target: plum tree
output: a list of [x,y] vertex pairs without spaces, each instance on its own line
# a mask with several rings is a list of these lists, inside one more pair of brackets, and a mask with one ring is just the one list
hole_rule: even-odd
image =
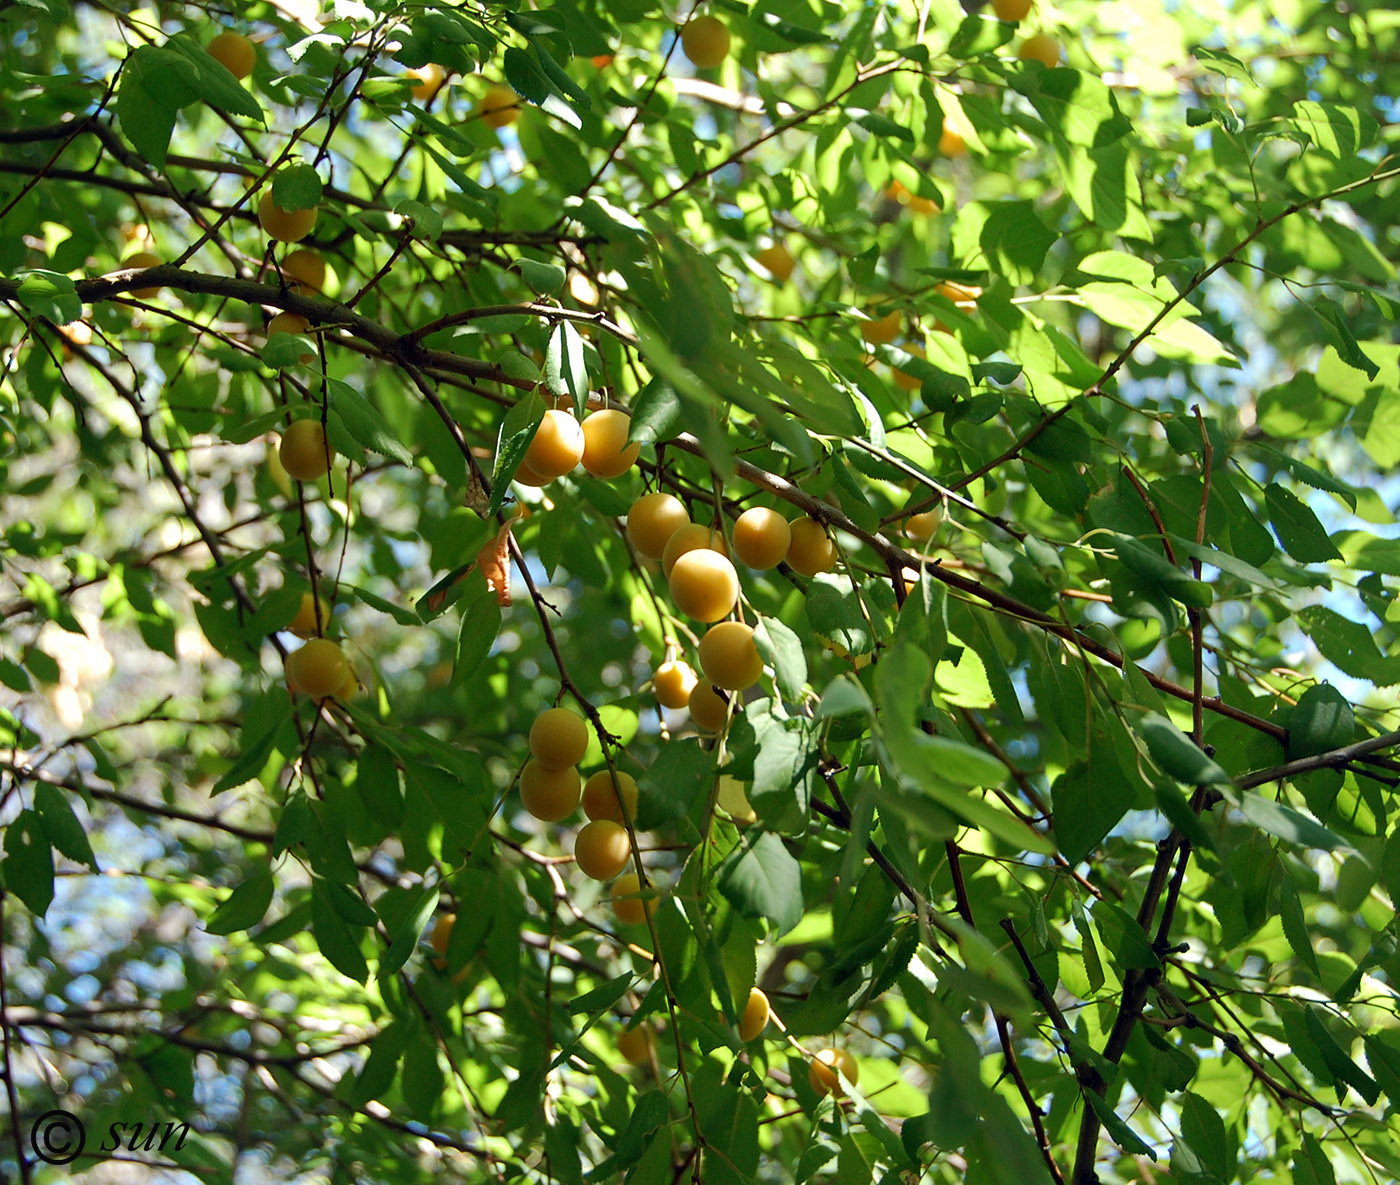
[[[135,253],[122,262],[123,269],[143,268],[151,268],[161,265],[164,261],[158,256],[152,253],[143,251]],[[146,287],[129,289],[129,294],[133,297],[140,299],[151,299],[161,291],[160,285]]]
[[617,1035],[617,1049],[624,1061],[631,1065],[644,1065],[650,1062],[655,1048],[655,1039],[653,1029],[644,1021],[635,1028],[625,1030]]
[[640,443],[627,441],[631,420],[627,413],[614,409],[603,409],[586,416],[581,425],[585,445],[581,457],[583,467],[594,477],[617,478],[633,466],[640,452]]
[[416,80],[410,91],[413,97],[420,101],[427,101],[433,98],[442,87],[446,79],[446,71],[439,65],[429,62],[425,66],[408,71],[408,76]]
[[528,744],[532,756],[547,768],[560,769],[577,765],[583,758],[587,749],[589,737],[588,725],[580,715],[566,708],[558,707],[546,710],[535,719],[529,731]]
[[297,248],[287,254],[280,265],[282,273],[297,285],[318,293],[324,289],[327,273],[326,259],[319,252],[311,248]]
[[626,526],[627,537],[637,552],[650,559],[661,560],[667,545],[674,533],[690,523],[689,515],[680,499],[671,494],[659,491],[643,495],[634,502],[628,512]]
[[887,344],[893,342],[900,334],[904,318],[898,309],[878,317],[868,317],[859,322],[861,335],[865,341],[874,344]]
[[690,694],[687,706],[692,720],[699,729],[712,732],[722,731],[727,724],[729,713],[729,703],[718,691],[713,681],[706,677],[701,677],[695,684]]
[[663,706],[672,710],[686,708],[697,678],[693,668],[683,660],[668,659],[657,668],[653,677],[653,691],[659,703]]
[[328,442],[323,424],[318,420],[308,419],[297,419],[292,422],[283,433],[278,454],[280,462],[288,475],[298,481],[309,481],[318,479],[328,473],[334,453]]
[[311,592],[307,591],[302,594],[301,602],[295,615],[287,628],[293,633],[303,638],[321,634],[331,619],[331,606],[323,599],[313,597]]
[[483,121],[493,129],[500,129],[518,121],[521,113],[520,100],[514,91],[507,87],[499,85],[493,85],[486,90],[481,99],[478,110]]
[[556,822],[567,818],[579,807],[581,792],[581,780],[577,769],[571,765],[559,769],[549,766],[533,757],[522,768],[519,780],[519,789],[522,803],[530,814],[543,822]]
[[739,515],[732,526],[732,537],[735,556],[748,567],[759,570],[766,570],[775,567],[785,559],[791,540],[791,531],[787,520],[776,510],[765,507],[752,507]]
[[612,820],[602,819],[589,822],[580,829],[575,839],[574,854],[578,869],[590,878],[601,881],[610,881],[624,869],[631,855],[631,845],[627,830],[623,825]]
[[302,646],[288,655],[286,662],[286,675],[293,689],[318,700],[333,696],[345,686],[350,667],[338,643],[330,639],[317,637],[308,639]]
[[702,670],[715,686],[732,691],[742,691],[758,682],[763,673],[763,661],[755,644],[753,627],[740,622],[729,621],[716,623],[706,632],[699,645],[699,656]]
[[756,262],[766,270],[779,283],[785,283],[792,275],[796,267],[796,261],[790,250],[780,242],[776,242],[759,250],[755,256]]
[[[311,329],[311,322],[305,317],[295,313],[283,311],[275,315],[268,323],[266,335],[270,338],[276,333],[307,334]],[[315,362],[315,354],[304,353],[299,356],[300,363],[307,364]]]
[[802,575],[812,576],[831,570],[835,565],[837,558],[836,548],[822,524],[809,516],[802,516],[790,522],[791,540],[786,560],[789,566]]
[[654,904],[651,899],[640,896],[644,891],[639,878],[635,872],[625,872],[614,881],[610,889],[610,899],[614,913],[622,924],[635,926],[645,924],[647,916],[653,912]]
[[1020,21],[1026,17],[1033,6],[1033,0],[993,0],[992,7],[998,19],[1006,22],[1015,23]]
[[270,187],[261,196],[257,209],[258,220],[264,232],[272,240],[286,242],[297,242],[309,235],[317,223],[319,211],[317,206],[293,210],[287,209],[276,203]]
[[638,798],[638,787],[634,777],[622,770],[613,771],[605,768],[596,772],[589,777],[583,789],[582,803],[585,815],[591,820],[603,819],[623,823],[636,817]]
[[832,1094],[839,1097],[845,1095],[846,1084],[857,1085],[859,1077],[859,1067],[854,1057],[845,1049],[827,1048],[815,1053],[809,1064],[809,1084],[818,1095]]
[[720,66],[729,55],[731,47],[731,35],[726,25],[718,18],[711,15],[703,15],[689,19],[681,33],[681,48],[687,59],[698,69],[712,69]]
[[770,1004],[767,995],[757,986],[751,990],[738,1024],[738,1034],[741,1041],[747,1043],[756,1039],[768,1024],[771,1014]]
[[582,427],[570,412],[550,408],[545,413],[527,450],[523,463],[533,473],[549,480],[562,476],[574,468],[583,457],[585,449],[585,435]]
[[238,79],[244,79],[252,73],[257,59],[256,47],[251,40],[242,34],[231,30],[227,30],[216,35],[206,46],[206,52],[223,66]]
[[1048,68],[1058,66],[1061,56],[1061,47],[1053,37],[1043,32],[1039,32],[1024,39],[1018,47],[1016,55],[1018,59],[1025,61],[1039,61]]
[[699,549],[708,549],[727,555],[728,549],[721,529],[694,523],[688,523],[671,533],[661,556],[663,574],[669,578],[679,557],[688,552]]
[[682,614],[704,623],[717,622],[735,607],[739,592],[738,577],[733,565],[725,555],[707,548],[698,548],[683,553],[676,560],[670,571],[669,588],[671,599]]

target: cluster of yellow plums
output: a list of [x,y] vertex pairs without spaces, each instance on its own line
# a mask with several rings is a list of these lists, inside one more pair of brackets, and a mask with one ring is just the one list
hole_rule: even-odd
[[[741,693],[758,682],[764,669],[751,626],[739,621],[725,621],[738,602],[740,582],[722,529],[691,522],[684,504],[672,494],[656,492],[642,495],[628,511],[626,533],[633,548],[643,557],[660,561],[673,603],[681,614],[710,626],[697,647],[702,677],[687,662],[669,656],[655,672],[652,686],[658,702],[669,709],[687,708],[694,723],[705,731],[723,731],[729,716],[729,700],[720,692]],[[768,570],[785,561],[796,573],[811,577],[835,567],[837,550],[822,524],[807,515],[789,521],[776,510],[754,506],[738,516],[731,531],[733,556],[751,569]]]
[[550,408],[544,413],[513,480],[523,485],[538,487],[566,474],[581,464],[588,473],[598,478],[614,478],[622,475],[635,463],[640,451],[640,443],[628,443],[631,421],[627,413],[614,409],[601,409],[590,414],[580,423],[568,409]]

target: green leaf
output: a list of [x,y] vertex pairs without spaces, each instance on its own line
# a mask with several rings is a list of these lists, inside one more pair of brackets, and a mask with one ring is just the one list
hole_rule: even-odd
[[800,638],[777,617],[760,617],[754,632],[754,640],[760,654],[766,663],[774,668],[779,688],[787,699],[797,701],[801,699],[807,676],[805,654]]
[[1335,103],[1307,100],[1294,104],[1293,122],[1322,151],[1339,160],[1350,160],[1375,139],[1378,127],[1374,117],[1353,107]]
[[319,948],[333,967],[354,981],[364,985],[368,978],[368,969],[358,939],[352,932],[331,899],[329,883],[317,877],[312,884],[311,907],[312,930]]
[[718,882],[721,892],[744,917],[765,917],[773,922],[779,935],[791,930],[804,916],[800,865],[775,833],[750,829],[743,842],[721,866]]
[[465,579],[465,589],[460,600],[462,616],[452,674],[454,683],[462,683],[470,680],[489,654],[499,633],[502,619],[498,595],[488,584],[484,575],[479,568]]
[[1355,721],[1352,706],[1336,688],[1328,684],[1318,684],[1308,689],[1299,699],[1288,720],[1288,756],[1290,761],[1312,756],[1345,746],[1355,740]]
[[1117,1114],[1112,1105],[1094,1091],[1084,1091],[1084,1097],[1088,1100],[1101,1122],[1105,1131],[1124,1152],[1130,1155],[1145,1156],[1154,1161],[1158,1160],[1155,1151],[1138,1136],[1127,1123]]
[[1297,956],[1309,969],[1319,983],[1323,979],[1313,947],[1298,889],[1290,875],[1285,871],[1280,880],[1279,913],[1285,937]]
[[86,865],[99,872],[94,854],[84,831],[67,798],[58,788],[47,782],[36,782],[34,793],[34,805],[43,819],[44,829],[53,847],[70,859]]
[[1350,1086],[1369,1104],[1374,1105],[1379,1098],[1380,1088],[1376,1081],[1356,1064],[1327,1028],[1317,1007],[1310,1005],[1305,1008],[1304,1019],[1307,1033],[1316,1045],[1339,1088],[1343,1084]]
[[412,237],[428,242],[435,242],[440,238],[443,227],[443,218],[439,211],[421,202],[410,199],[403,199],[394,206],[394,212],[411,224],[410,229]]
[[390,945],[378,963],[376,975],[381,981],[399,970],[406,962],[415,949],[425,928],[437,909],[440,895],[436,887],[421,889],[414,904],[390,930]]
[[261,922],[271,904],[274,892],[274,877],[269,873],[260,873],[252,876],[237,886],[231,893],[213,912],[205,924],[206,931],[211,934],[224,935],[250,929]]
[[4,844],[4,884],[6,891],[13,892],[36,916],[43,917],[53,898],[54,869],[51,845],[40,815],[35,811],[26,809],[19,812],[6,828]]
[[1148,713],[1138,722],[1137,731],[1145,743],[1150,756],[1163,771],[1180,782],[1190,785],[1215,784],[1228,784],[1231,778],[1222,767],[1208,756],[1168,718],[1158,713]]
[[629,433],[629,440],[643,442],[660,442],[671,439],[684,430],[684,417],[682,403],[675,390],[661,376],[653,376],[633,400]]
[[541,295],[553,295],[562,289],[567,280],[567,271],[563,267],[522,257],[517,263],[522,277],[532,290]]
[[1105,945],[1113,957],[1121,978],[1122,970],[1150,970],[1159,966],[1160,961],[1154,951],[1148,937],[1133,915],[1111,902],[1097,899],[1092,906],[1092,916]]
[[583,347],[583,340],[571,322],[565,320],[556,325],[550,337],[546,351],[545,374],[547,387],[555,395],[569,394],[574,400],[576,409],[582,409],[587,398],[589,383]]
[[200,71],[180,53],[144,44],[133,51],[124,62],[117,93],[116,109],[123,133],[143,159],[160,170],[164,170],[170,140],[179,110],[198,99]]
[[1272,483],[1265,489],[1265,502],[1269,519],[1283,547],[1291,557],[1301,563],[1321,562],[1342,559],[1341,555],[1312,510],[1292,493],[1276,483]]
[[399,440],[381,412],[363,395],[348,384],[332,379],[327,381],[332,394],[329,406],[330,417],[339,422],[352,437],[367,449],[411,467],[413,463],[412,456]]
[[498,435],[495,466],[490,500],[484,517],[493,518],[499,510],[509,485],[526,453],[546,409],[546,403],[537,391],[533,391],[516,402],[503,419]]
[[612,978],[595,988],[572,999],[568,1008],[570,1015],[577,1015],[581,1013],[600,1014],[609,1009],[629,991],[636,982],[635,974],[629,971]]
[[960,207],[951,232],[950,247],[956,258],[969,264],[989,267],[1013,285],[1031,284],[1039,273],[1049,249],[1058,237],[1041,219],[1030,200],[1006,199],[994,202],[970,202]]
[[1287,806],[1250,791],[1241,791],[1228,795],[1247,820],[1269,833],[1296,844],[1328,851],[1345,846],[1338,837],[1313,819]]
[[323,198],[324,187],[315,169],[309,164],[299,162],[284,166],[278,171],[272,182],[272,196],[277,205],[288,211],[303,210],[318,206]]
[[16,294],[20,303],[34,314],[48,319],[58,325],[63,325],[82,317],[83,305],[76,292],[75,282],[69,277],[60,273],[42,270],[22,271]]

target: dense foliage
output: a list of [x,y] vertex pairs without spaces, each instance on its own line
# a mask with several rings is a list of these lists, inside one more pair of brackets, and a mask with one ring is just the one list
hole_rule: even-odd
[[[23,3],[0,6],[0,490],[0,789],[5,1099],[0,1172],[28,1183],[99,1175],[113,1154],[166,1166],[170,1180],[790,1182],[1380,1182],[1400,1178],[1397,953],[1400,605],[1397,173],[1400,16],[1382,1],[1143,4],[1004,0],[969,14],[953,0],[474,3]],[[636,499],[668,492],[705,531],[668,580]],[[86,1125],[83,1155],[59,1168],[35,1121],[62,1108]],[[98,1147],[114,1123],[188,1123],[185,1141]],[[690,696],[687,670],[732,684]]]

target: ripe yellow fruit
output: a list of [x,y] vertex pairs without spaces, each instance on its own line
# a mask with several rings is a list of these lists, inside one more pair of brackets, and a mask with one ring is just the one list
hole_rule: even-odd
[[434,63],[428,63],[424,67],[408,70],[408,76],[416,80],[410,92],[415,99],[422,101],[430,100],[438,91],[445,81],[446,73],[442,67]]
[[610,881],[622,871],[632,854],[627,830],[620,824],[611,820],[595,820],[585,825],[576,836],[574,853],[578,869],[590,878],[602,881]]
[[318,620],[318,598],[314,598],[308,590],[303,592],[301,602],[296,614],[287,628],[293,633],[302,637],[307,637],[320,634],[331,619],[331,609],[324,599],[319,599],[319,624]]
[[859,1069],[854,1057],[844,1050],[834,1049],[824,1049],[817,1053],[809,1064],[809,1083],[819,1095],[835,1094],[838,1098],[845,1094],[845,1087],[838,1075],[837,1070],[853,1086],[858,1083]]
[[756,261],[769,272],[777,282],[784,283],[790,278],[796,267],[795,258],[783,243],[775,243],[758,251],[755,256]]
[[[278,313],[270,320],[266,331],[269,339],[276,333],[307,334],[311,329],[310,320],[298,314],[284,311]],[[301,364],[309,364],[315,361],[315,355],[311,353],[302,353],[299,357]]]
[[286,662],[286,673],[292,688],[319,700],[335,695],[344,684],[350,668],[337,642],[323,638],[311,638],[297,650],[288,655]]
[[713,682],[708,677],[702,677],[696,683],[690,694],[688,705],[691,718],[698,728],[711,732],[719,732],[725,728],[728,718],[728,706],[724,698],[719,695]]
[[664,492],[655,492],[641,496],[629,509],[626,528],[629,541],[641,555],[654,560],[660,560],[672,535],[691,521],[682,501],[672,495]]
[[788,522],[778,511],[763,507],[753,507],[739,515],[732,528],[734,553],[740,562],[753,569],[764,570],[773,568],[785,558],[791,541],[791,532]]
[[584,418],[581,427],[584,439],[582,462],[585,469],[592,475],[603,478],[614,478],[624,473],[635,463],[640,451],[640,442],[626,443],[630,427],[630,417],[624,412],[613,409],[602,409]]
[[786,560],[789,566],[802,575],[813,576],[832,569],[837,561],[836,547],[820,523],[808,516],[804,516],[790,522],[792,537]]
[[741,622],[728,621],[718,623],[709,629],[699,644],[699,656],[702,669],[707,677],[718,687],[733,691],[742,691],[758,682],[762,675],[763,663],[754,641],[754,630],[749,626]]
[[638,896],[642,891],[641,883],[636,873],[628,872],[619,877],[612,886],[610,895],[614,912],[621,923],[628,925],[644,925],[646,918],[653,910],[653,901]]
[[960,307],[974,307],[983,290],[977,286],[962,284],[952,280],[942,282],[936,286],[935,292]]
[[206,47],[206,52],[240,80],[250,75],[256,63],[257,54],[255,46],[245,35],[232,31],[225,31],[214,37]]
[[298,481],[316,480],[328,472],[334,454],[328,443],[323,426],[319,420],[301,419],[292,422],[283,435],[279,450],[279,458],[287,474]]
[[905,521],[904,528],[905,533],[909,538],[919,541],[925,541],[931,538],[937,531],[941,523],[941,514],[936,508],[925,512],[912,515]]
[[731,46],[731,37],[726,25],[714,16],[704,15],[690,19],[681,31],[681,48],[686,58],[699,69],[709,69],[717,67],[728,57]]
[[751,824],[757,820],[757,815],[748,800],[743,783],[731,775],[723,774],[719,777],[717,789],[717,804],[736,824],[743,825]]
[[[922,379],[897,368],[893,368],[893,377],[897,386],[904,390],[912,392],[922,390]],[[926,357],[924,347],[915,344],[904,347],[906,352],[920,358]]]
[[312,248],[298,248],[288,254],[281,264],[282,274],[295,283],[319,293],[324,287],[327,269],[324,258]]
[[1042,62],[1048,69],[1058,66],[1061,54],[1060,46],[1054,38],[1044,33],[1038,33],[1024,39],[1017,50],[1017,58],[1024,61],[1034,60]]
[[1012,23],[1018,22],[1027,16],[1033,5],[1033,0],[993,0],[992,7],[999,20]]
[[650,1061],[654,1045],[653,1031],[649,1025],[644,1023],[636,1028],[624,1031],[618,1035],[617,1044],[619,1053],[629,1065],[644,1065]]
[[738,1025],[739,1039],[746,1043],[755,1039],[767,1025],[771,1014],[768,998],[761,989],[754,987],[751,991]]
[[522,485],[537,488],[542,487],[553,479],[537,473],[523,462],[517,468],[513,480]]
[[[149,252],[139,252],[132,255],[122,262],[122,269],[142,269],[156,267],[166,262],[159,257]],[[129,295],[139,299],[151,299],[161,291],[160,285],[149,287],[129,289]]]
[[887,344],[894,341],[899,335],[902,325],[902,317],[897,309],[882,317],[866,319],[860,322],[861,335],[865,341],[875,344]]
[[520,100],[513,90],[504,86],[496,85],[488,88],[481,100],[479,111],[484,122],[493,129],[498,129],[517,122],[520,117]]
[[318,216],[318,207],[314,206],[307,209],[288,210],[275,202],[270,187],[263,194],[259,202],[257,212],[260,225],[269,238],[277,241],[296,242],[306,237],[315,226]]
[[620,823],[635,821],[638,801],[638,788],[635,779],[629,774],[620,770],[614,772],[605,768],[592,774],[583,788],[582,803],[585,815],[591,820],[609,820]]
[[530,814],[543,822],[557,822],[566,818],[578,808],[581,792],[581,780],[577,769],[571,765],[558,770],[547,766],[533,758],[523,766],[519,780],[519,786],[522,803]]
[[530,728],[528,742],[531,755],[546,767],[557,769],[575,766],[581,761],[587,749],[589,737],[587,724],[581,716],[565,708],[556,707],[547,710],[537,717]]
[[456,920],[456,914],[448,913],[439,916],[435,923],[430,936],[430,946],[440,955],[445,955]]
[[966,153],[966,145],[963,136],[950,126],[946,119],[942,126],[938,148],[939,153],[945,157],[954,158]]
[[912,212],[925,215],[931,215],[940,212],[940,207],[934,199],[918,195],[911,195],[906,204],[907,208]]
[[668,660],[658,667],[653,677],[653,691],[658,702],[664,707],[675,710],[687,708],[690,694],[696,682],[696,675],[690,665],[682,660]]
[[684,553],[676,561],[669,576],[669,589],[673,603],[682,614],[704,623],[717,622],[732,611],[738,599],[739,585],[736,570],[727,557],[717,551],[701,548]]
[[699,524],[686,524],[674,532],[668,540],[661,557],[663,574],[669,578],[678,558],[691,550],[708,549],[727,556],[728,550],[721,530]]
[[548,480],[562,476],[574,468],[584,455],[585,441],[583,429],[569,412],[556,409],[546,411],[527,450],[523,464],[536,474]]
[[346,678],[339,689],[334,694],[336,698],[343,701],[351,699],[358,692],[360,684],[356,673],[352,665],[347,662],[347,673]]

